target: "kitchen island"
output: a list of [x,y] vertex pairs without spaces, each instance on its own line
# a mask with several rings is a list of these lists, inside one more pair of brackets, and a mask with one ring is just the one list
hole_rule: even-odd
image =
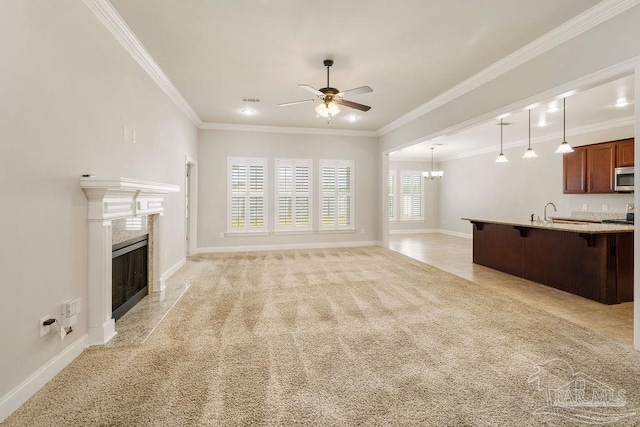
[[591,223],[548,223],[532,221],[494,220],[471,218],[461,218],[470,221],[473,225],[473,263],[485,266],[594,300],[606,304],[612,304],[633,301],[633,235],[634,227],[630,225]]

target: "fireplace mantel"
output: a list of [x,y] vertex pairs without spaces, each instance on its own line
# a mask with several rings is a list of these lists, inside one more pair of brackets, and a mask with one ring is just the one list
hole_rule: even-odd
[[90,176],[81,178],[80,185],[88,200],[89,242],[88,247],[88,303],[89,339],[91,345],[106,344],[115,334],[115,322],[111,316],[112,274],[112,220],[145,215],[149,215],[153,222],[153,232],[152,287],[151,292],[164,292],[163,248],[163,218],[165,198],[169,193],[180,191],[179,186],[126,178],[102,178]]
[[143,215],[162,214],[164,210],[164,197],[170,192],[177,192],[181,189],[175,185],[158,183],[125,178],[112,178],[108,179],[93,177],[81,177],[80,185],[89,200],[89,220],[116,219]]

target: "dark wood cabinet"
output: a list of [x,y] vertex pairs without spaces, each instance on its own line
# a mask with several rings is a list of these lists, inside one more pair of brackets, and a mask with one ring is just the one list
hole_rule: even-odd
[[587,192],[592,193],[611,193],[615,192],[614,183],[614,173],[616,158],[616,144],[600,144],[587,147]]
[[634,166],[634,138],[628,139],[578,147],[574,148],[574,152],[563,154],[563,194],[592,193],[615,193],[615,167]]
[[578,147],[571,153],[567,153],[563,155],[563,175],[564,193],[567,194],[585,193],[587,188],[586,183],[587,152],[586,148]]
[[625,167],[634,166],[634,139],[632,138],[626,140],[622,140],[616,143],[616,167]]

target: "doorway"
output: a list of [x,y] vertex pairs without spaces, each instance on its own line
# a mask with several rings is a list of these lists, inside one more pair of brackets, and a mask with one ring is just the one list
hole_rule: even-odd
[[197,251],[197,237],[196,233],[197,227],[197,162],[187,156],[185,163],[185,175],[184,198],[185,242],[185,256],[194,255]]

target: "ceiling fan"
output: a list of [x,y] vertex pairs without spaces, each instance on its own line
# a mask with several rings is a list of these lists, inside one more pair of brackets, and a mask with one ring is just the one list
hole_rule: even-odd
[[372,107],[344,99],[345,95],[355,95],[373,92],[369,86],[363,86],[355,88],[342,92],[335,88],[330,87],[329,80],[329,69],[333,64],[333,60],[328,59],[323,62],[327,70],[327,86],[320,89],[316,89],[310,85],[300,84],[298,86],[316,95],[317,98],[279,104],[279,106],[286,106],[295,105],[303,103],[312,102],[318,99],[324,102],[314,108],[319,116],[327,118],[328,123],[333,116],[337,115],[340,111],[338,104],[348,107],[367,112]]

